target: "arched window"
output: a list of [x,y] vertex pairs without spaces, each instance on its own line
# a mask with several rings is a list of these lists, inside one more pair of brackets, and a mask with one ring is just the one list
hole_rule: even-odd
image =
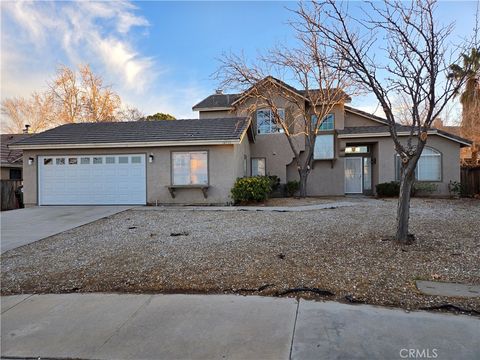
[[[440,152],[430,147],[425,147],[419,160],[416,167],[415,174],[416,180],[421,181],[441,181],[442,177],[441,154]],[[396,162],[396,179],[400,181],[400,159],[397,153],[395,158]]]

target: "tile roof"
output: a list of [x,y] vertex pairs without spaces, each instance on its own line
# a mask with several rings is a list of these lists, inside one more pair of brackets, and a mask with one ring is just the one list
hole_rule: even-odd
[[[241,98],[253,88],[253,87],[241,93],[231,94],[214,94],[209,96],[203,100],[192,107],[193,111],[208,108],[230,108],[235,102]],[[301,96],[305,96],[306,90],[299,90],[288,84],[272,76],[268,76],[259,82],[269,81],[273,81],[278,83],[289,90],[298,94]],[[342,91],[338,92],[338,100],[342,100],[351,101],[351,97]],[[320,92],[320,89],[309,89],[314,94]]]
[[198,119],[148,121],[83,123],[63,125],[15,143],[17,147],[23,146],[75,144],[104,144],[158,142],[179,142],[180,146],[182,142],[193,141],[228,141],[239,140],[249,125],[249,119],[242,117],[234,118]]
[[207,108],[230,108],[233,102],[237,100],[242,94],[214,94],[209,96],[192,107],[193,110]]
[[[382,133],[389,134],[388,126],[381,125],[379,126],[374,126],[352,127],[346,127],[342,130],[338,130],[338,134],[365,134],[366,138],[370,134],[377,134]],[[455,141],[460,142],[464,144],[471,144],[471,141],[454,134],[435,128],[431,128],[430,131],[434,134],[442,135],[447,137]],[[396,128],[398,132],[409,132],[411,128],[410,126],[396,124]]]
[[1,134],[0,143],[0,157],[2,165],[22,165],[22,157],[23,153],[22,150],[15,150],[8,148],[8,145],[12,143],[32,136],[32,134]]

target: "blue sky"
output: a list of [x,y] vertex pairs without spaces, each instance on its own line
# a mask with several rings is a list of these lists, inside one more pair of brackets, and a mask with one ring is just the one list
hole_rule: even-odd
[[[25,96],[35,90],[43,90],[48,80],[53,76],[56,66],[62,63],[72,66],[79,63],[88,63],[111,84],[125,102],[137,107],[146,114],[160,111],[172,113],[178,117],[197,117],[191,110],[192,105],[214,91],[218,85],[210,76],[218,66],[217,58],[225,51],[242,52],[249,58],[255,57],[258,52],[278,43],[289,43],[293,41],[291,30],[287,22],[294,15],[286,9],[296,7],[294,2],[133,2],[120,2],[82,3],[70,2],[2,3],[2,42],[1,97]],[[474,24],[476,1],[456,1],[439,3],[439,20],[445,22],[456,21],[455,36],[461,37],[472,31]],[[353,105],[372,111],[376,108],[376,101],[369,96],[354,99]]]

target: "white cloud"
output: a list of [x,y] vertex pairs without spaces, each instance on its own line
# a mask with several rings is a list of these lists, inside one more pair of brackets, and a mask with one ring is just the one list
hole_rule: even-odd
[[82,63],[88,63],[109,82],[115,81],[117,91],[132,91],[140,93],[144,92],[154,80],[158,72],[154,70],[156,65],[153,59],[138,53],[128,35],[133,27],[145,27],[150,25],[145,18],[136,14],[136,7],[128,1],[110,2],[85,2],[4,2],[0,5],[2,9],[2,98],[18,94],[18,87],[23,85],[27,93],[37,89],[26,79],[35,78],[42,74],[47,82],[58,64],[66,62],[73,66]]

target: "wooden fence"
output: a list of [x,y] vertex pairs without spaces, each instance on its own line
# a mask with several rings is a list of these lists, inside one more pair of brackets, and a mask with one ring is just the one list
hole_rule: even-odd
[[22,180],[0,180],[0,193],[1,207],[1,211],[15,209],[19,208],[19,204],[17,199],[15,195],[15,191],[22,185]]
[[462,189],[465,195],[472,196],[476,194],[480,194],[480,167],[461,167],[461,179]]

